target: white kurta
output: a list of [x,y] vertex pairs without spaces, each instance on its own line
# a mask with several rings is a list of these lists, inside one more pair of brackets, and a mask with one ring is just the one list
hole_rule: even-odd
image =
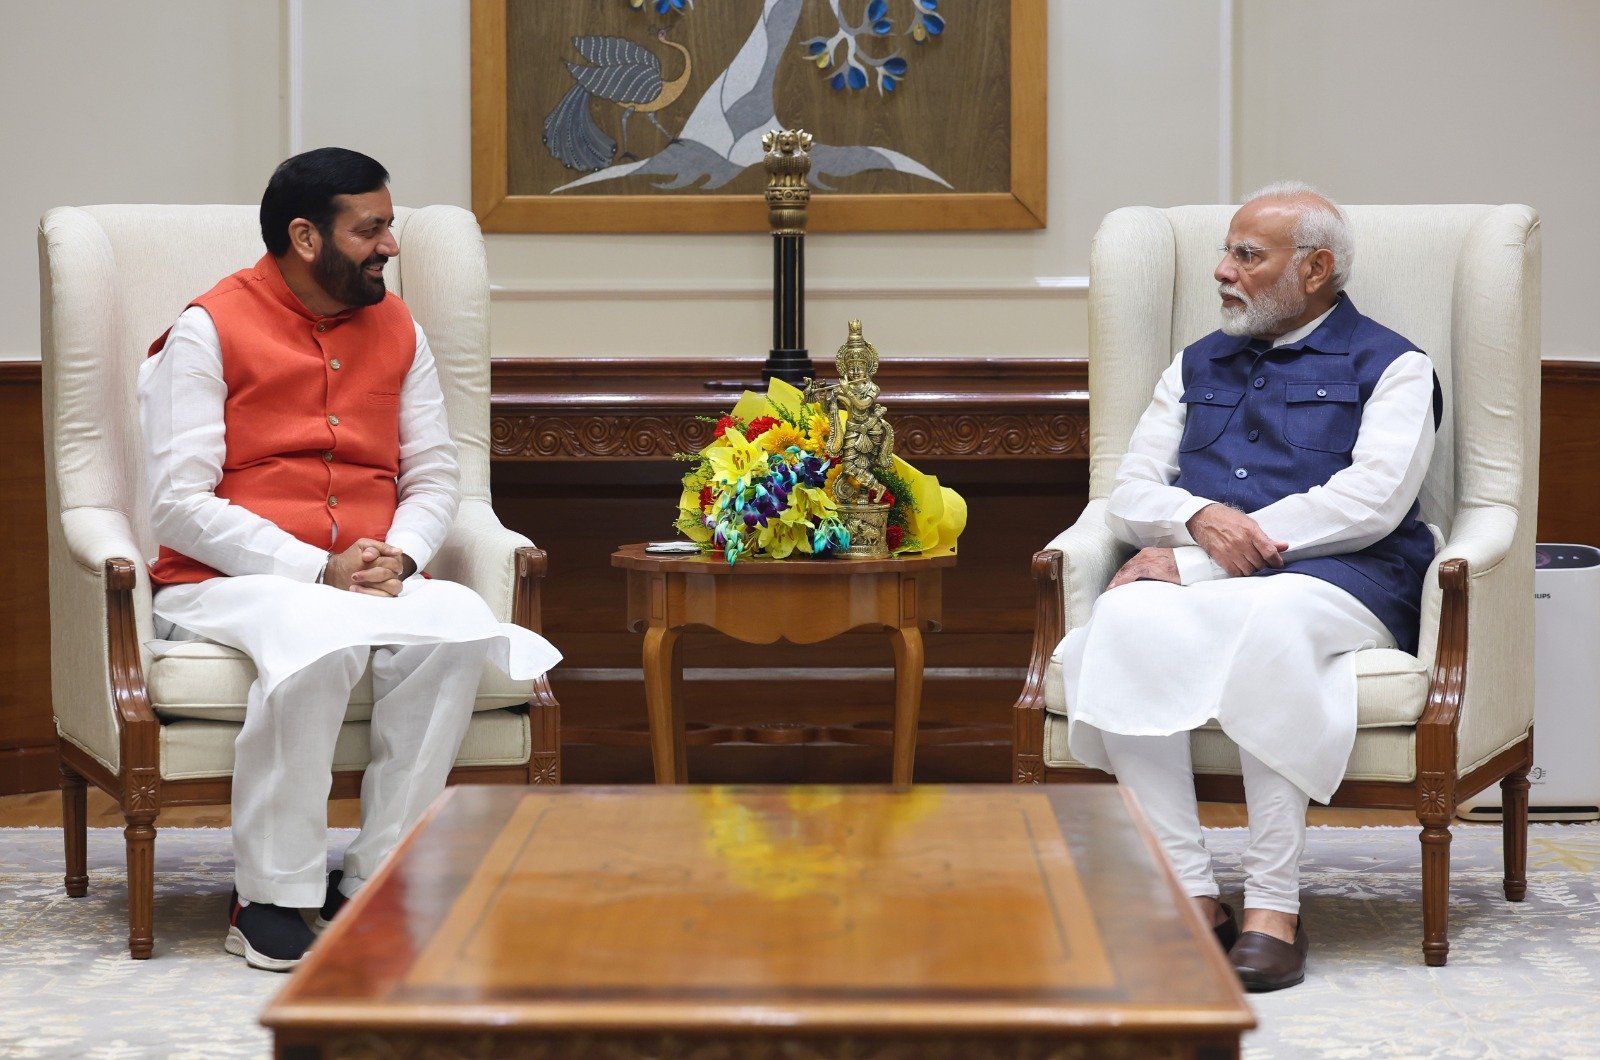
[[[1182,585],[1139,582],[1103,594],[1085,626],[1070,631],[1059,649],[1066,684],[1070,749],[1079,762],[1109,770],[1099,730],[1130,735],[1164,735],[1196,728],[1215,718],[1230,738],[1320,802],[1330,799],[1345,771],[1357,724],[1353,651],[1394,645],[1390,633],[1364,605],[1338,587],[1305,575],[1231,578],[1194,541],[1185,523],[1211,501],[1175,486],[1184,420],[1181,352],[1158,382],[1152,402],[1136,426],[1108,502],[1107,523],[1119,539],[1135,547],[1173,547]],[[1426,356],[1414,350],[1396,359],[1383,374],[1365,406],[1350,465],[1324,484],[1249,513],[1272,540],[1288,542],[1287,560],[1358,551],[1392,533],[1417,498],[1434,444],[1432,368]],[[1298,341],[1314,331],[1325,316],[1274,341],[1274,346]]]
[[[288,677],[328,653],[357,645],[489,642],[489,657],[514,680],[532,679],[554,666],[561,656],[544,638],[515,624],[497,622],[484,600],[462,585],[417,577],[408,580],[398,598],[377,597],[314,584],[327,559],[326,551],[298,540],[265,518],[215,495],[225,454],[224,405],[227,396],[217,329],[204,309],[192,306],[179,317],[163,349],[140,366],[139,387],[155,535],[162,544],[232,576],[164,588],[153,599],[159,637],[150,647],[157,653],[196,635],[237,648],[253,658],[266,696]],[[441,545],[455,515],[457,500],[456,449],[450,437],[434,360],[422,330],[417,325],[415,355],[401,391],[398,506],[387,538],[423,569]]]

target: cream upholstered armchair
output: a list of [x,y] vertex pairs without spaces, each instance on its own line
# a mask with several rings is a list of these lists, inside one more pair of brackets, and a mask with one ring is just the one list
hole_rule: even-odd
[[[1420,654],[1375,649],[1358,654],[1358,735],[1335,805],[1414,809],[1420,822],[1425,962],[1446,963],[1450,820],[1459,802],[1499,780],[1505,797],[1505,895],[1511,901],[1524,898],[1528,776],[1532,760],[1532,578],[1538,471],[1540,368],[1540,247],[1537,214],[1526,206],[1347,206],[1357,244],[1349,293],[1362,312],[1411,339],[1431,356],[1443,387],[1446,409],[1421,499],[1423,516],[1447,539],[1425,579]],[[1071,759],[1067,744],[1067,711],[1057,648],[1067,630],[1086,623],[1095,600],[1132,550],[1115,540],[1105,521],[1106,500],[1133,428],[1176,350],[1218,326],[1215,266],[1234,206],[1200,206],[1169,209],[1126,208],[1108,215],[1095,237],[1091,257],[1089,364],[1091,403],[1091,499],[1079,519],[1033,558],[1038,597],[1033,659],[1015,711],[1014,778],[1018,783],[1106,778]],[[1197,789],[1202,799],[1242,801],[1237,749],[1219,730],[1207,726],[1192,737]]]
[[[234,749],[254,668],[243,654],[211,643],[193,642],[157,659],[143,646],[154,636],[146,558],[153,557],[135,385],[147,349],[192,298],[263,254],[255,206],[122,206],[55,209],[42,218],[40,236],[43,385],[50,575],[53,697],[62,773],[68,895],[86,894],[85,777],[119,801],[126,820],[130,951],[136,959],[151,955],[154,824],[163,807],[229,801]],[[422,325],[434,353],[461,467],[461,503],[457,521],[428,572],[474,587],[500,619],[537,629],[545,556],[524,537],[501,526],[489,502],[488,282],[482,238],[473,215],[453,206],[399,210],[394,229],[403,253],[388,266],[387,279]],[[546,682],[513,682],[488,664],[452,780],[552,783],[559,781],[559,713]],[[335,753],[334,795],[355,796],[367,760],[372,691],[370,671],[353,695]]]

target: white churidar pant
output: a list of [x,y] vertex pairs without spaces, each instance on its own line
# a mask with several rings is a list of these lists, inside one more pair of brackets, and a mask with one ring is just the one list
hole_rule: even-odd
[[467,728],[486,650],[485,642],[342,648],[327,655],[280,682],[270,695],[262,695],[260,680],[251,687],[244,725],[237,740],[232,802],[236,887],[244,900],[300,908],[320,906],[324,900],[327,868],[327,802],[336,740],[351,691],[372,659],[375,700],[370,727],[371,758],[361,785],[361,830],[345,852],[343,893],[353,895],[442,789]]
[[1298,862],[1304,842],[1307,799],[1327,803],[1342,778],[1356,734],[1356,681],[1352,652],[1394,645],[1391,634],[1368,609],[1343,590],[1307,575],[1283,574],[1207,581],[1185,586],[1153,581],[1124,585],[1100,596],[1086,625],[1070,632],[1061,645],[1071,752],[1079,762],[1114,773],[1138,795],[1184,885],[1193,896],[1218,893],[1201,836],[1194,794],[1189,732],[1214,719],[1240,749],[1251,834],[1246,862],[1246,907],[1298,912]]
[[233,780],[233,834],[237,888],[242,899],[303,908],[322,905],[326,883],[326,812],[335,744],[354,687],[371,659],[375,698],[370,729],[371,761],[362,780],[360,833],[345,853],[343,892],[353,894],[442,789],[467,728],[486,658],[517,681],[535,678],[557,663],[561,656],[542,636],[496,620],[480,596],[462,585],[439,580],[410,578],[397,597],[375,597],[271,575],[247,575],[164,588],[153,598],[158,634],[170,639],[148,645],[158,654],[180,640],[201,637],[236,648],[250,657],[257,668],[236,750]]
[[[1165,736],[1129,736],[1102,731],[1101,735],[1116,776],[1135,793],[1187,895],[1219,897],[1209,853],[1204,844],[1193,781],[1190,736],[1186,731]],[[1301,789],[1242,749],[1241,762],[1251,840],[1241,860],[1246,876],[1244,907],[1275,910],[1291,914],[1299,912],[1299,861],[1305,844],[1305,816],[1309,798]]]

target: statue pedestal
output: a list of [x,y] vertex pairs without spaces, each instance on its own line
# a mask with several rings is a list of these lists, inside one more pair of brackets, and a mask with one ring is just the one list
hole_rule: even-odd
[[887,559],[891,555],[887,542],[887,528],[891,506],[887,504],[857,504],[839,503],[837,506],[840,518],[849,534],[851,543],[845,555],[854,559]]

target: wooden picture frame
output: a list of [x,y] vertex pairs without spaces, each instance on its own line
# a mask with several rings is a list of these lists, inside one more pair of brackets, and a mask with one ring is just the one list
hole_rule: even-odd
[[[739,193],[644,188],[642,193],[526,193],[512,188],[512,78],[508,78],[512,40],[508,29],[516,17],[549,19],[549,7],[530,16],[511,9],[520,0],[472,0],[471,19],[472,205],[485,232],[767,232],[768,216],[762,195],[745,193],[752,185],[749,167],[739,171]],[[1002,0],[1009,4],[1006,32],[999,31],[1009,78],[996,92],[1010,121],[1001,138],[1008,148],[999,190],[861,193],[818,189],[811,201],[809,228],[813,231],[962,230],[1035,229],[1046,225],[1046,0]],[[644,123],[649,114],[635,119],[632,133],[639,144],[660,135]],[[970,84],[952,86],[952,106],[967,106],[974,90]],[[962,15],[980,20],[986,13],[968,9]],[[656,0],[644,0],[645,14],[654,9]],[[566,4],[569,0],[535,0],[541,4]],[[515,127],[528,128],[525,112]],[[586,181],[609,179],[603,175],[582,178]],[[630,131],[623,121],[623,146]],[[616,136],[601,136],[611,147]]]

